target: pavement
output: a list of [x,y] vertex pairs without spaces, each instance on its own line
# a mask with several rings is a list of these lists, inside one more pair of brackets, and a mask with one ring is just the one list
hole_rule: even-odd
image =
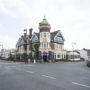
[[54,64],[47,63],[45,64],[35,64],[13,63],[14,62],[0,60],[0,90],[90,90],[90,68],[86,66],[86,63],[84,62],[70,62]]

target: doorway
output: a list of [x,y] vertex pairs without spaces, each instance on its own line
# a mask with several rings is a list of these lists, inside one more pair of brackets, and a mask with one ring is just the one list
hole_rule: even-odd
[[45,63],[46,62],[49,61],[47,59],[47,55],[43,55],[43,59]]

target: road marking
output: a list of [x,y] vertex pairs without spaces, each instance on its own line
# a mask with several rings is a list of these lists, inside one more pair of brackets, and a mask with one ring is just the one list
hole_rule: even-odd
[[29,73],[33,73],[35,72],[29,71],[25,71]]
[[52,79],[57,79],[54,77],[46,75],[43,75],[41,76],[46,77]]
[[19,63],[11,63],[14,64],[21,64]]
[[25,67],[34,66],[32,65],[19,65],[22,66],[27,66]]
[[85,87],[90,88],[90,86],[84,85],[85,84],[81,84],[74,82],[71,83],[73,84]]
[[10,68],[15,67],[17,66],[15,66],[6,66],[8,67],[12,67]]

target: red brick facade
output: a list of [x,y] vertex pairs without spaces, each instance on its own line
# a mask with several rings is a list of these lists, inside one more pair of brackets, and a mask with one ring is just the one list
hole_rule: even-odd
[[29,35],[31,39],[32,36],[32,29],[33,28],[29,29]]
[[40,32],[50,32],[50,29],[46,28],[42,28],[41,30],[40,28]]

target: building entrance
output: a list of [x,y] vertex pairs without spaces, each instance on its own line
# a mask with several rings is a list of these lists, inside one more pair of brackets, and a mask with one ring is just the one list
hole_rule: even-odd
[[46,62],[49,61],[47,59],[47,55],[43,55],[43,59],[45,63]]
[[45,62],[49,61],[47,59],[47,52],[43,52],[43,61]]

